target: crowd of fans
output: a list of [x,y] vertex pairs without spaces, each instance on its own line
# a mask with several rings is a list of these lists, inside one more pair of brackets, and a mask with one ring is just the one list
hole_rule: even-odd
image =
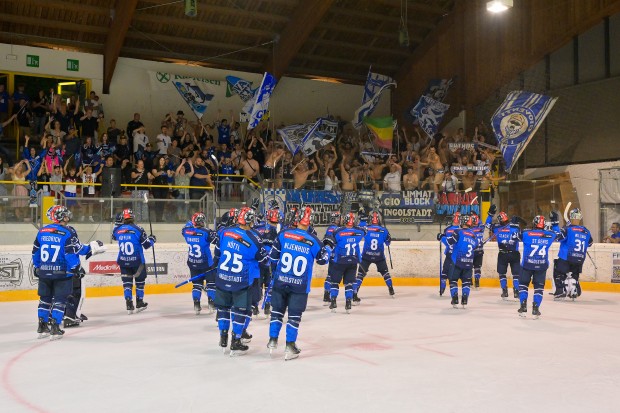
[[[493,136],[482,126],[469,137],[460,129],[452,136],[437,135],[430,139],[416,126],[395,130],[392,151],[377,152],[368,133],[355,131],[350,124],[338,118],[338,133],[335,141],[308,157],[300,153],[294,156],[266,121],[247,133],[231,112],[228,118],[219,113],[212,124],[188,120],[182,110],[166,114],[157,126],[143,124],[139,113],[135,113],[124,129],[114,119],[106,120],[103,103],[93,91],[84,102],[74,97],[67,101],[41,90],[33,99],[24,93],[24,85],[19,85],[13,96],[9,96],[0,84],[0,131],[12,125],[19,129],[20,142],[23,146],[22,160],[13,165],[7,151],[3,148],[0,157],[0,180],[36,182],[45,195],[86,198],[99,196],[101,187],[93,185],[101,182],[106,168],[120,168],[123,184],[136,184],[123,190],[140,197],[150,183],[157,186],[150,189],[151,196],[157,199],[201,199],[211,186],[217,188],[217,195],[223,200],[246,200],[255,196],[259,186],[278,189],[316,189],[332,191],[376,190],[393,191],[424,189],[439,193],[468,189],[486,189],[498,183],[490,172],[500,164],[494,151],[483,146]],[[11,190],[0,184],[0,194],[9,192],[20,197],[27,197],[30,186],[15,184]],[[21,218],[19,211],[28,200],[15,200],[16,217]],[[93,220],[92,203],[80,218]],[[158,207],[156,220],[164,219],[164,210]]]

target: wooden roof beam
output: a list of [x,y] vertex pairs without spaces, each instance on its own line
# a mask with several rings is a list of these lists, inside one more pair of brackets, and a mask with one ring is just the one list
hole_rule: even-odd
[[108,28],[94,25],[84,25],[76,23],[71,23],[62,21],[39,18],[30,17],[8,14],[4,13],[0,13],[0,22],[6,22],[20,25],[50,28],[65,31],[82,32],[98,34],[108,34]]
[[[399,16],[390,16],[351,9],[341,8],[332,8],[331,12],[338,15],[346,16],[365,19],[372,19],[391,23],[395,25],[395,29],[396,31],[401,20]],[[436,25],[434,23],[427,20],[417,19],[413,19],[410,17],[407,23],[408,26],[412,25],[415,26],[428,29],[434,29]]]
[[125,37],[131,23],[138,0],[116,0],[116,7],[113,19],[109,29],[107,38],[104,47],[104,59],[103,94],[109,94],[110,85],[118,58],[125,39]]
[[238,27],[231,25],[218,24],[202,21],[195,18],[178,18],[167,16],[142,13],[136,13],[133,20],[147,23],[158,26],[163,25],[169,25],[178,27],[202,30],[208,30],[238,34],[242,34],[262,38],[256,41],[272,38],[275,33],[261,29],[255,29],[243,27]]
[[273,56],[269,56],[264,63],[265,70],[273,74],[278,80],[285,73],[289,65],[303,45],[308,37],[314,30],[323,17],[330,8],[334,0],[317,0],[313,1],[304,1],[299,3],[289,22],[280,35],[279,41],[275,45],[273,51]]
[[[407,7],[408,11],[417,11],[424,12],[430,14],[443,15],[449,11],[439,6],[428,4],[423,3],[415,1],[407,1]],[[377,2],[381,3],[394,8],[398,8],[402,7],[402,0],[377,0]]]

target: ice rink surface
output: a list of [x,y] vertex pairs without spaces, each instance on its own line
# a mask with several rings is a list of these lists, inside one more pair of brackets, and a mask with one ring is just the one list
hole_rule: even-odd
[[451,308],[448,297],[441,297],[430,287],[396,287],[396,299],[389,298],[386,288],[364,286],[359,294],[363,301],[347,316],[342,295],[336,315],[321,305],[321,290],[314,289],[302,321],[298,343],[302,351],[298,359],[284,362],[284,327],[277,352],[272,358],[267,351],[268,320],[254,320],[248,330],[254,335],[247,355],[231,358],[219,349],[217,326],[212,315],[194,316],[190,294],[147,295],[148,311],[127,316],[122,297],[86,299],[83,309],[90,319],[80,327],[66,330],[65,337],[60,341],[36,340],[36,302],[0,303],[0,368],[2,372],[0,412],[225,412],[392,412],[620,412],[617,389],[620,379],[620,295],[587,292],[576,302],[555,302],[545,293],[540,320],[518,317],[516,300],[501,301],[498,289],[473,290],[467,310]]

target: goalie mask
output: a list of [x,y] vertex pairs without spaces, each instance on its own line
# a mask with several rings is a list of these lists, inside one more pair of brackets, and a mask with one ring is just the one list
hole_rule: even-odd
[[582,213],[580,209],[578,208],[574,208],[576,209],[572,209],[569,213],[569,218],[572,222],[572,220],[577,220],[581,221],[582,219]]

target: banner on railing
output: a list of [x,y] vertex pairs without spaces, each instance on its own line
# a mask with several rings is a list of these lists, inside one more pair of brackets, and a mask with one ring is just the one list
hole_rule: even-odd
[[399,192],[385,192],[380,196],[381,210],[384,220],[386,224],[400,224],[429,223],[433,221],[434,213],[434,195],[433,191],[419,190],[410,190]]
[[455,212],[459,212],[463,214],[468,214],[472,213],[480,214],[480,200],[478,197],[478,192],[470,192],[464,193],[444,192],[439,194],[437,199],[435,213],[441,215],[453,215]]
[[332,212],[340,210],[343,198],[342,193],[330,191],[312,190],[287,190],[283,189],[269,190],[263,190],[264,204],[267,204],[273,200],[277,202],[281,211],[285,211],[289,208],[295,207],[310,206],[314,209],[315,215],[315,226],[329,225],[330,216]]

